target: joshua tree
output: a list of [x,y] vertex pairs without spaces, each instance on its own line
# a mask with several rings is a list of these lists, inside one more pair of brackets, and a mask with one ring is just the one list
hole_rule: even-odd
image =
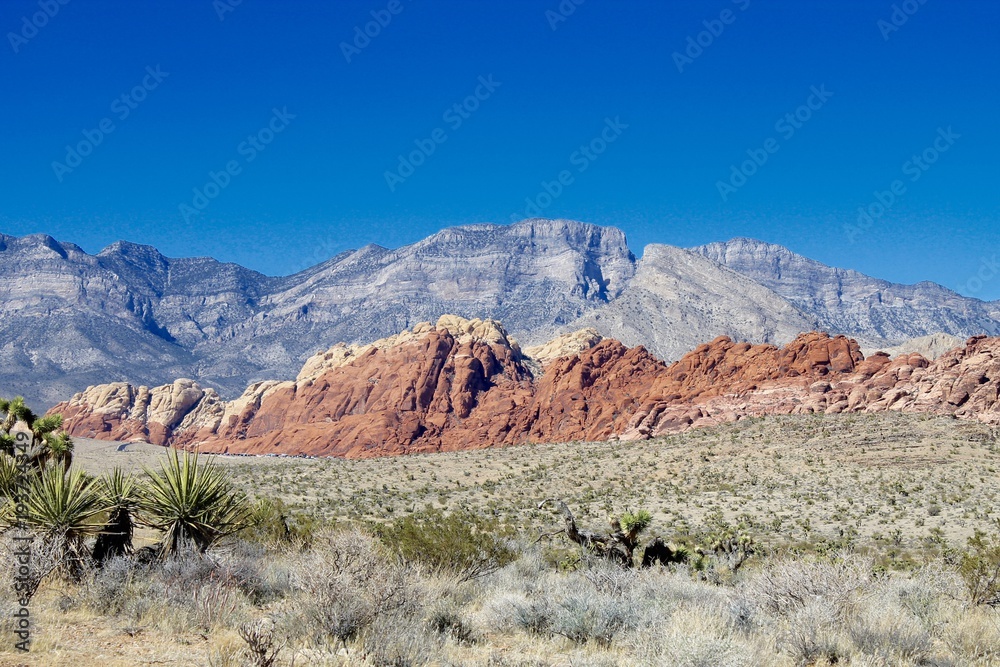
[[133,552],[134,515],[138,499],[138,489],[136,477],[132,474],[126,475],[119,468],[115,469],[100,479],[99,486],[102,499],[109,513],[108,520],[98,536],[94,547],[93,556],[99,565],[114,557],[129,555]]
[[10,400],[0,399],[0,413],[5,415],[0,427],[0,450],[14,456],[15,439],[11,431],[18,422],[24,422],[32,433],[32,442],[27,455],[35,468],[40,470],[49,460],[54,460],[63,464],[64,468],[68,470],[72,462],[73,443],[68,434],[60,430],[63,421],[62,416],[57,414],[38,417],[27,406],[21,396]]
[[627,568],[634,567],[634,556],[640,534],[647,529],[653,517],[648,511],[627,512],[616,518],[612,518],[611,525],[612,532],[605,534],[579,530],[572,513],[562,500],[550,498],[539,504],[539,509],[550,503],[556,505],[563,515],[565,523],[563,531],[572,541],[600,556]]
[[34,466],[40,470],[43,466],[50,461],[61,463],[64,468],[68,470],[72,462],[73,443],[67,433],[58,430],[62,425],[62,415],[55,414],[36,418],[28,423],[32,433],[32,445],[28,456]]
[[35,420],[35,416],[25,404],[23,397],[18,396],[9,400],[0,398],[0,413],[4,413],[5,416],[0,428],[4,433],[9,434],[18,421],[23,421],[30,424]]
[[164,532],[159,553],[165,557],[183,548],[192,547],[203,553],[219,539],[239,530],[245,526],[251,513],[251,506],[244,494],[233,489],[224,473],[214,465],[199,463],[198,455],[185,452],[180,457],[176,450],[169,450],[166,460],[159,471],[145,470],[150,480],[139,492],[138,504],[140,523]]

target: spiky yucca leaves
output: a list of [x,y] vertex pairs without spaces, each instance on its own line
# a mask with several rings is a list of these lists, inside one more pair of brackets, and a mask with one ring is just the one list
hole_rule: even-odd
[[93,556],[99,565],[114,557],[128,555],[133,552],[134,521],[133,516],[138,504],[138,484],[135,475],[123,473],[120,468],[116,468],[100,479],[99,484],[100,492],[109,512],[107,522],[99,534],[94,547]]
[[10,499],[15,496],[20,476],[17,459],[13,456],[6,453],[0,453],[0,497]]
[[0,451],[0,533],[12,527],[16,522],[16,518],[14,500],[20,480],[20,471],[15,457]]
[[57,414],[53,414],[37,418],[29,423],[35,440],[41,440],[47,435],[54,432],[62,426],[63,419],[61,415]]
[[139,495],[139,511],[140,523],[164,532],[161,544],[161,555],[165,557],[183,548],[191,547],[203,552],[219,539],[235,532],[247,525],[252,509],[246,496],[233,488],[224,472],[211,463],[200,463],[198,455],[185,452],[181,455],[170,449],[160,471],[145,470],[150,482],[143,486]]
[[101,514],[105,512],[107,506],[94,479],[79,469],[66,470],[62,466],[50,465],[29,475],[26,496],[23,500],[26,512],[22,518],[28,528],[39,533],[46,542],[62,542],[62,564],[70,575],[76,577],[80,574],[85,556],[84,541],[87,537],[97,534],[102,527]]

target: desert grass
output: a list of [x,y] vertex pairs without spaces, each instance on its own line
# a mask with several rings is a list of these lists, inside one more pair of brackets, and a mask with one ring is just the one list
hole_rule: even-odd
[[[849,553],[763,560],[725,584],[710,583],[684,566],[626,571],[603,562],[585,562],[574,571],[558,571],[538,546],[524,545],[519,559],[484,578],[466,581],[399,560],[382,544],[363,531],[339,529],[319,532],[309,549],[282,549],[238,542],[205,557],[192,556],[147,566],[120,559],[89,573],[81,583],[53,582],[36,602],[37,636],[29,661],[5,648],[0,654],[3,664],[327,665],[572,666],[791,667],[799,665],[993,665],[1000,661],[1000,619],[995,608],[971,605],[955,570],[934,562],[903,573],[880,574],[870,556]],[[259,651],[254,655],[245,637],[255,631]]]
[[[237,484],[252,494],[282,502],[287,520],[302,529],[289,540],[277,540],[259,532],[228,540],[203,556],[190,555],[148,565],[118,558],[74,581],[52,574],[31,603],[34,645],[27,656],[13,651],[10,591],[3,589],[0,665],[406,665],[516,667],[677,665],[682,667],[839,665],[882,666],[1000,664],[1000,615],[994,607],[975,604],[958,569],[967,540],[977,529],[996,535],[997,433],[985,425],[943,418],[891,414],[873,415],[778,417],[746,421],[639,443],[571,443],[358,461],[219,457]],[[698,546],[716,525],[739,523],[756,539],[759,552],[734,574],[721,561],[626,571],[596,560],[557,534],[559,519],[536,503],[552,495],[568,502],[582,527],[605,529],[608,515],[642,507],[654,513],[649,535]],[[415,555],[406,561],[393,543],[378,539],[378,526],[432,509],[473,511],[491,520],[517,558],[502,568],[470,580]],[[80,443],[78,458],[94,473],[127,457],[139,467],[152,463],[159,450],[120,452],[106,444]],[[0,545],[0,569],[11,567],[8,546]]]

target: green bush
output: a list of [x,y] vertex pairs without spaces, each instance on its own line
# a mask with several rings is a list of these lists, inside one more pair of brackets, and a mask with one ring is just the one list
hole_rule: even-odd
[[973,603],[994,606],[1000,605],[1000,540],[995,536],[988,536],[980,530],[976,530],[974,536],[969,538],[967,551],[962,554],[958,569],[966,583]]
[[431,510],[413,514],[376,529],[377,534],[384,544],[397,552],[406,560],[423,564],[435,571],[457,574],[463,581],[481,577],[495,571],[516,559],[517,551],[508,544],[509,531],[501,528],[495,520],[491,520],[466,510],[446,514],[440,510]]
[[248,525],[239,532],[239,536],[247,540],[263,544],[289,544],[307,546],[311,543],[314,535],[320,523],[314,516],[292,511],[281,499],[259,498],[253,505]]

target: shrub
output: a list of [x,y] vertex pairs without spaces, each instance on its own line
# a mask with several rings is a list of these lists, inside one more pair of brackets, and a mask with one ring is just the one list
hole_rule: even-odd
[[561,590],[555,590],[553,596],[551,630],[552,634],[563,636],[578,644],[593,642],[605,646],[609,645],[613,639],[624,631],[634,629],[638,624],[638,613],[634,601],[630,595],[596,591],[577,578],[565,583]]
[[814,665],[824,658],[827,664],[835,664],[847,655],[847,650],[842,647],[842,641],[836,630],[837,626],[837,611],[819,599],[814,599],[794,608],[789,617],[787,625],[781,638],[781,646],[795,660],[797,665]]
[[266,619],[254,621],[249,621],[241,624],[238,631],[241,639],[246,643],[246,652],[253,667],[271,667],[275,664],[278,654],[284,645],[275,646],[274,632],[275,628],[273,621]]
[[814,562],[785,560],[769,564],[747,579],[740,593],[749,597],[752,603],[775,615],[786,616],[805,606],[810,600],[821,600],[838,614],[843,610],[855,593],[872,579],[872,564],[870,560],[850,557],[827,561]]
[[1000,540],[995,536],[989,536],[977,529],[968,542],[968,549],[962,554],[958,570],[966,583],[973,604],[995,606],[1000,605]]
[[509,546],[496,522],[469,511],[462,511],[446,514],[439,510],[430,510],[422,513],[412,514],[378,530],[379,535],[384,544],[396,551],[406,560],[423,564],[434,571],[453,573],[462,581],[479,578],[496,571],[516,558],[517,551]]
[[696,607],[692,607],[673,615],[665,615],[628,636],[624,643],[639,660],[638,665],[669,665],[673,667],[756,667],[765,663],[754,655],[753,649],[734,638],[726,628],[720,618]]
[[101,615],[116,616],[126,611],[132,604],[135,598],[146,596],[149,586],[146,568],[137,565],[133,559],[122,557],[115,557],[107,560],[100,569],[93,569],[84,582],[84,598],[89,607]]
[[429,636],[423,627],[413,619],[405,615],[389,614],[378,618],[363,630],[359,639],[361,652],[372,667],[416,667],[430,664],[441,643],[439,639]]
[[292,592],[291,572],[261,544],[242,540],[236,540],[225,552],[215,554],[228,579],[236,587],[255,605],[264,605],[283,597]]
[[387,556],[373,539],[358,531],[321,534],[317,537],[311,557],[302,561],[302,584],[309,596],[308,615],[321,637],[331,638],[344,643],[354,638],[380,618],[387,615],[412,616],[419,607],[419,598],[409,571]]
[[854,645],[866,654],[885,659],[897,657],[912,660],[920,664],[930,653],[933,643],[932,638],[919,621],[903,609],[888,600],[881,599],[867,605],[863,609],[853,612],[848,622],[848,633]]
[[318,523],[316,517],[291,511],[281,499],[259,498],[252,506],[250,516],[246,526],[239,532],[239,536],[247,540],[268,544],[287,544],[307,546],[311,542]]

